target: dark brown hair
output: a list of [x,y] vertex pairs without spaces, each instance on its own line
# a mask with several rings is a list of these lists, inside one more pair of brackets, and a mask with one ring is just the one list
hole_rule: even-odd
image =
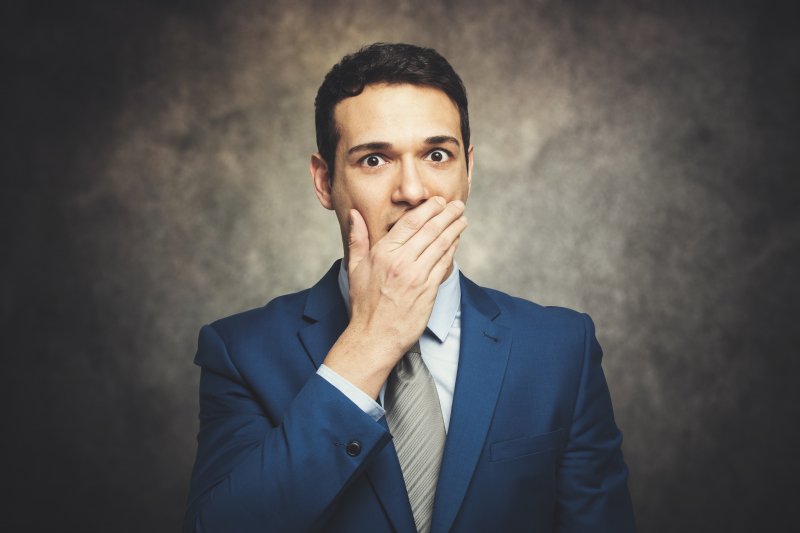
[[315,117],[317,149],[328,165],[329,175],[333,179],[335,156],[339,135],[334,119],[334,109],[337,103],[347,98],[359,95],[367,85],[378,83],[400,84],[404,83],[441,89],[453,102],[459,110],[461,134],[464,145],[465,157],[469,146],[470,135],[467,94],[461,79],[446,59],[433,49],[400,43],[374,43],[346,56],[327,73],[315,99]]

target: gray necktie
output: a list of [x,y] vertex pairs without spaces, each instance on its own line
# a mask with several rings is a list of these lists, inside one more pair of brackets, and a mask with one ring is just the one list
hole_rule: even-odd
[[445,432],[441,409],[434,381],[420,354],[418,342],[409,350],[392,371],[388,379],[384,399],[387,423],[391,432],[406,486],[417,530],[426,533],[430,531],[434,499],[445,440]]

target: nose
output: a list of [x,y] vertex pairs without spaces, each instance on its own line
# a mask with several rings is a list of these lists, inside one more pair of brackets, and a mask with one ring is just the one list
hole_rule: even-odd
[[413,207],[419,205],[427,199],[429,194],[420,171],[414,161],[403,161],[400,166],[397,186],[393,192],[392,197],[393,202],[398,203],[404,203]]

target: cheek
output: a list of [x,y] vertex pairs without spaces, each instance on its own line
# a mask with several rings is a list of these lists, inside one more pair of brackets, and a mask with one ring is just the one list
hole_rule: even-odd
[[377,210],[366,209],[360,211],[366,223],[371,236],[381,236],[386,233],[386,225],[387,223]]
[[461,179],[460,184],[460,190],[461,200],[466,202],[468,196],[470,191],[470,184],[469,180],[468,175],[465,174],[463,178]]
[[358,210],[367,221],[380,211],[380,199],[378,194],[373,190],[356,187],[349,187],[341,190],[337,196],[340,198],[340,204],[347,207]]
[[433,194],[441,195],[451,201],[454,200],[461,200],[466,202],[469,192],[469,185],[466,177],[459,176],[451,181],[448,186],[442,187],[442,189],[433,191]]
[[372,236],[378,236],[378,238],[386,233],[386,224],[380,208],[376,203],[368,198],[362,198],[357,196],[347,195],[344,195],[336,201],[337,211],[339,214],[340,221],[345,221],[348,225],[349,213],[351,209],[356,209],[365,222],[372,241]]

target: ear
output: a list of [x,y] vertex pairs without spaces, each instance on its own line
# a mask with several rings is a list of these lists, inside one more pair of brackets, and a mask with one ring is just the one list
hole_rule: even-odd
[[474,161],[473,160],[473,145],[470,145],[467,151],[467,168],[468,190],[468,196],[471,191],[472,176],[473,166]]
[[316,195],[321,205],[328,210],[334,210],[332,198],[332,186],[328,169],[328,165],[319,152],[312,154],[310,164],[310,171]]

